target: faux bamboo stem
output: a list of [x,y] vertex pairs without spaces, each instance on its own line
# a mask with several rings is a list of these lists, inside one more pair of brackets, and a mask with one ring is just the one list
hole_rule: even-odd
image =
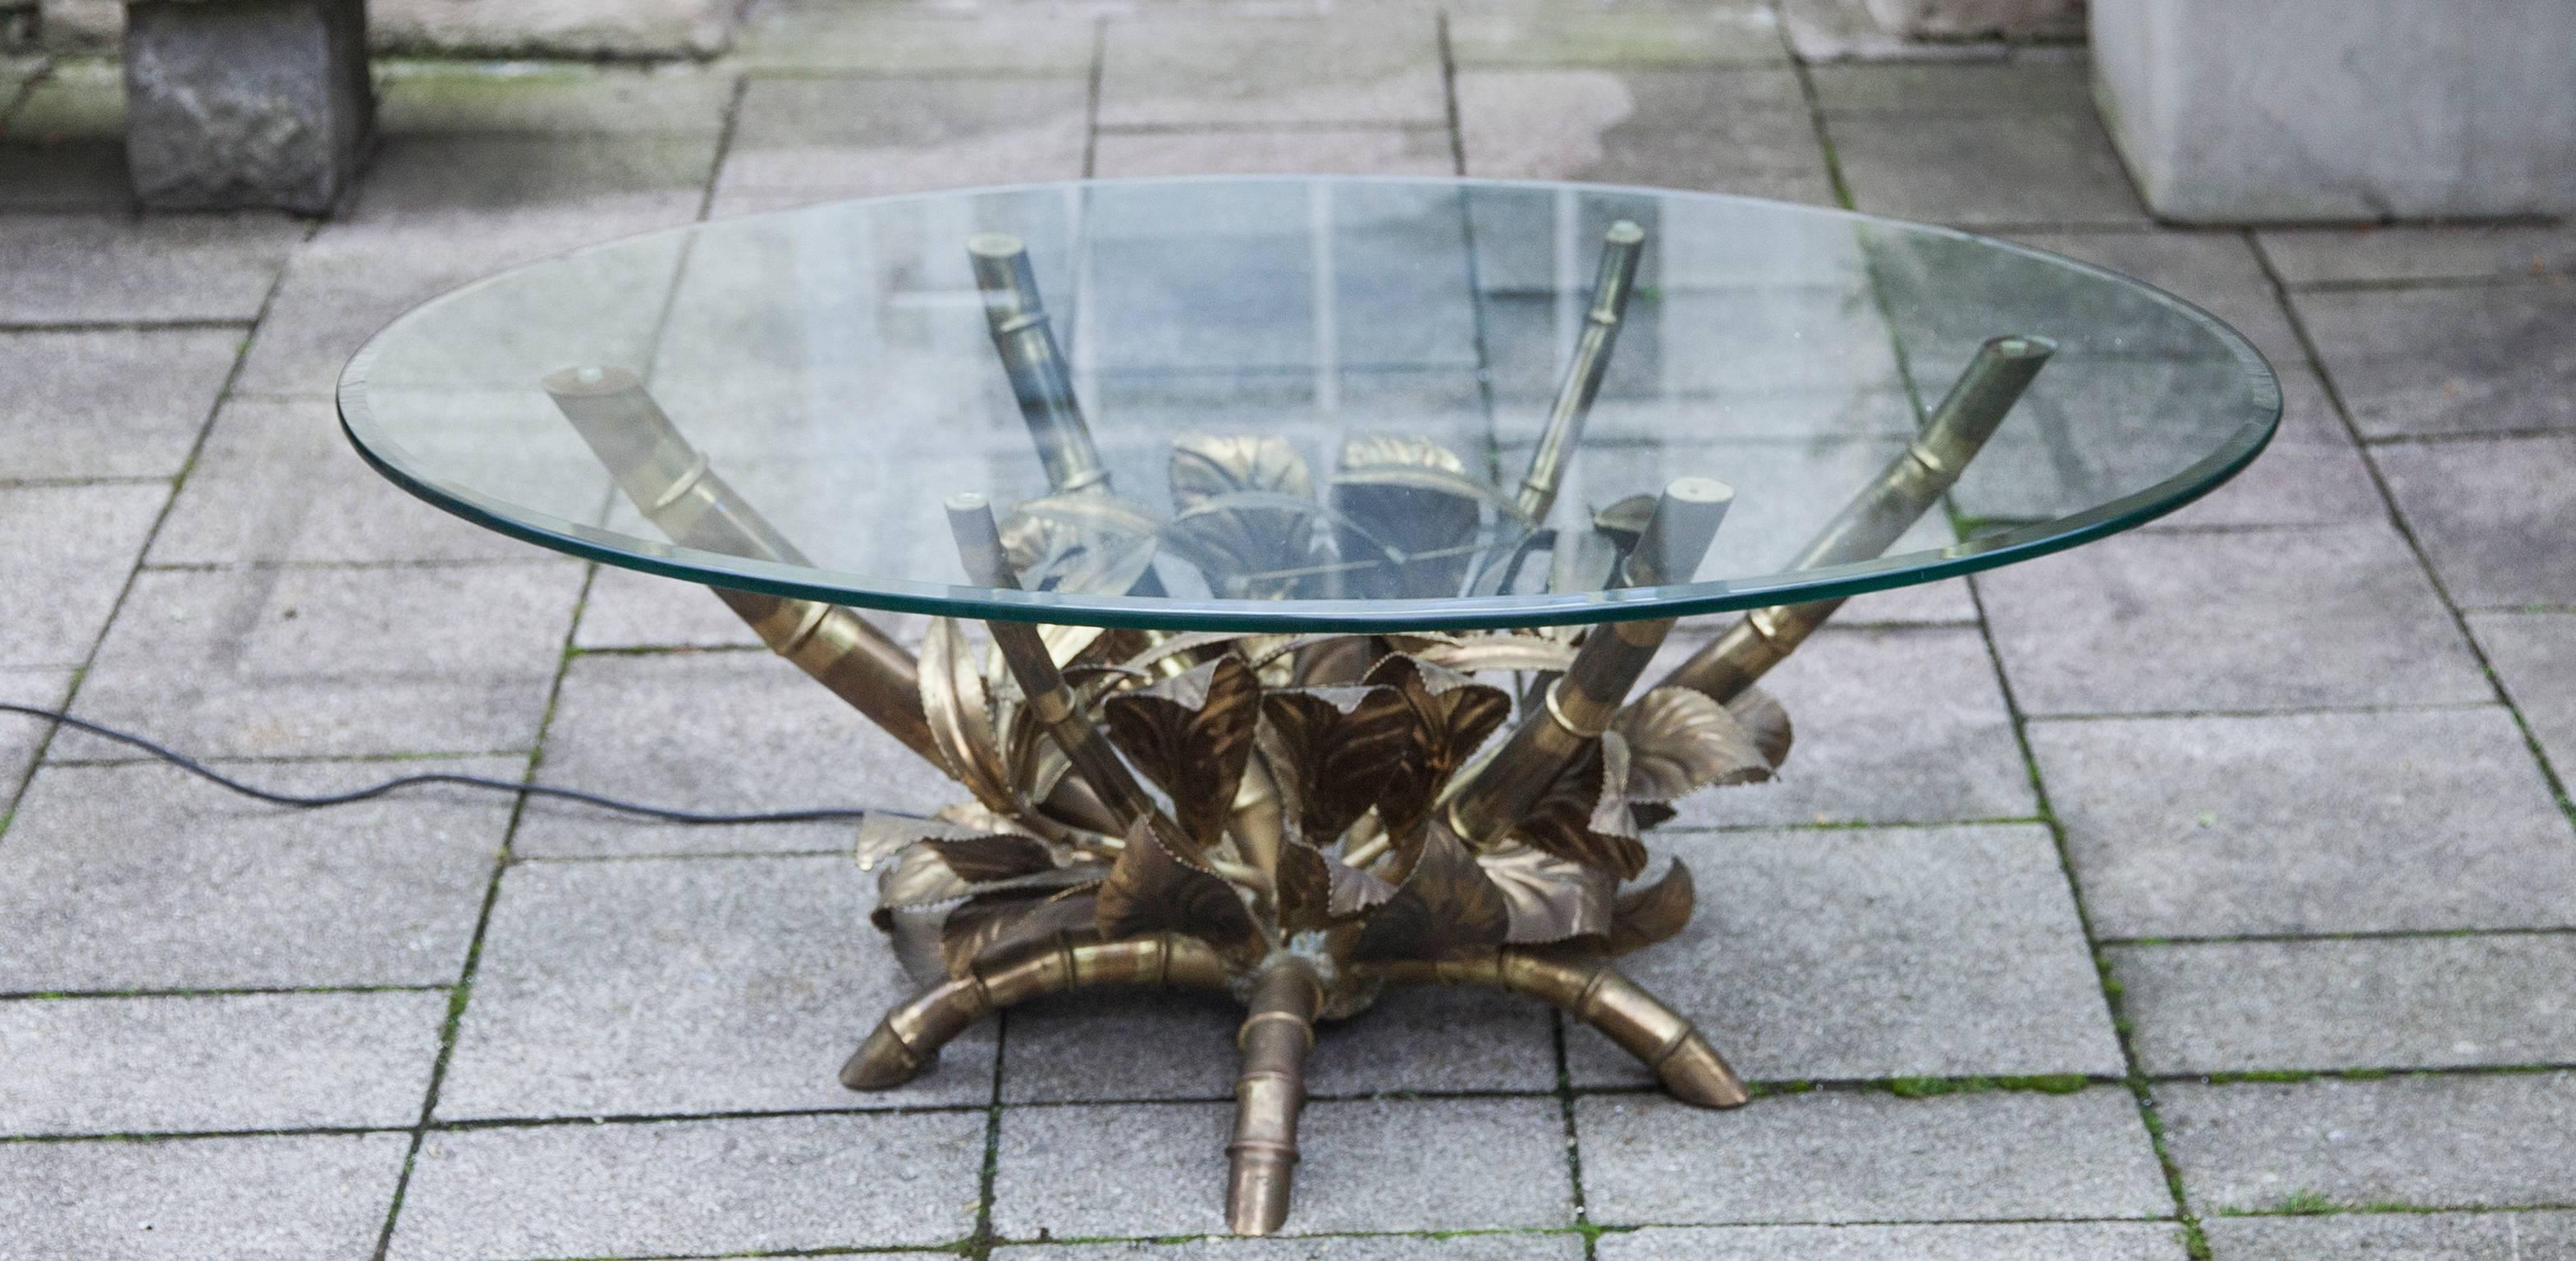
[[1248,1012],[1238,1036],[1242,1067],[1236,1083],[1237,1109],[1232,1139],[1227,1148],[1230,1166],[1227,1208],[1230,1229],[1241,1235],[1268,1235],[1287,1218],[1297,1154],[1297,1122],[1305,1097],[1305,1062],[1314,1045],[1314,1020],[1322,1000],[1322,984],[1312,965],[1297,956],[1275,955],[1254,978]]
[[1025,245],[1017,236],[983,233],[970,238],[966,247],[977,284],[983,295],[991,334],[1052,488],[1059,493],[1110,486],[1109,476],[1099,457],[1072,386],[1070,374],[1048,320]]
[[1517,513],[1525,522],[1543,521],[1551,508],[1606,373],[1633,283],[1645,237],[1644,229],[1632,221],[1613,222],[1605,234],[1586,323],[1557,394],[1541,438],[1515,500]]
[[1537,997],[1595,1027],[1650,1068],[1673,1096],[1697,1106],[1732,1109],[1751,1097],[1731,1068],[1691,1023],[1616,970],[1608,961],[1506,947],[1493,954],[1446,962],[1405,962],[1382,966],[1379,973],[1389,981],[1484,985]]
[[1195,938],[1166,934],[1147,938],[1106,943],[1060,944],[1056,949],[938,985],[889,1012],[841,1070],[840,1079],[849,1090],[886,1090],[908,1081],[935,1062],[941,1047],[990,1011],[1042,996],[1079,988],[1126,985],[1164,985],[1200,989],[1223,989],[1227,979],[1226,966],[1213,949]]
[[[803,555],[721,479],[647,393],[634,373],[621,367],[559,370],[543,379],[545,389],[639,510],[674,542],[702,550],[795,565],[808,564]],[[713,591],[761,636],[763,641],[934,765],[941,763],[920,703],[915,657],[851,610],[836,605],[716,587]]]
[[[2055,350],[2054,343],[2039,337],[2013,336],[1986,341],[1920,434],[1817,535],[1789,567],[1803,569],[1866,560],[1880,555],[1945,494],[1996,429]],[[1661,684],[1691,687],[1722,701],[1733,698],[1788,655],[1843,604],[1842,598],[1753,610],[1663,679]]]
[[[1065,753],[1074,772],[1124,825],[1145,821],[1179,849],[1187,845],[1081,708],[1064,680],[1035,624],[996,619],[987,623],[994,642],[1023,692],[1029,711]],[[984,587],[1017,590],[1019,583],[1002,542],[988,500],[979,494],[964,491],[945,501],[950,524],[970,580]]]
[[[1491,842],[1509,829],[1561,775],[1591,749],[1675,623],[1672,618],[1613,622],[1590,631],[1566,672],[1548,685],[1541,705],[1523,717],[1507,741],[1450,805],[1451,826],[1471,842]],[[1647,586],[1688,580],[1706,552],[1732,500],[1732,489],[1709,478],[1679,478],[1666,488],[1627,563],[1624,586]]]

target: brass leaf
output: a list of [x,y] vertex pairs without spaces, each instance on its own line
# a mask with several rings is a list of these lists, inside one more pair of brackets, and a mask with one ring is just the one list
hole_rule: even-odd
[[1614,732],[1605,734],[1590,753],[1565,770],[1516,825],[1514,831],[1530,845],[1557,856],[1630,879],[1643,870],[1648,856],[1637,836],[1622,790],[1628,771],[1624,742]]
[[1514,843],[1476,856],[1477,862],[1505,899],[1509,914],[1508,941],[1513,944],[1545,944],[1609,931],[1613,921],[1613,900],[1617,881],[1609,872],[1560,858],[1525,844]]
[[1366,434],[1346,441],[1331,488],[1330,503],[1346,524],[1337,524],[1336,535],[1343,561],[1378,557],[1391,546],[1400,556],[1350,572],[1342,577],[1346,592],[1363,597],[1458,595],[1473,557],[1466,549],[1475,541],[1484,507],[1508,516],[1509,501],[1467,474],[1457,454],[1424,438]]
[[1262,698],[1263,719],[1258,737],[1300,833],[1327,845],[1336,839],[1374,805],[1412,747],[1414,723],[1410,709],[1396,690],[1362,685],[1269,690]]
[[1295,587],[1311,563],[1312,528],[1322,509],[1311,500],[1264,491],[1237,491],[1211,496],[1180,513],[1164,526],[1160,537],[1172,552],[1200,569],[1218,594],[1241,598],[1284,594]]
[[955,875],[972,885],[1011,880],[1055,869],[1054,851],[1044,842],[1025,836],[998,834],[972,837],[926,839],[921,844],[937,853]]
[[1332,920],[1333,875],[1328,856],[1303,841],[1291,838],[1282,845],[1275,870],[1277,917],[1282,934],[1321,930]]
[[1239,657],[1225,655],[1152,686],[1111,696],[1103,705],[1106,733],[1171,800],[1184,833],[1203,848],[1217,842],[1230,815],[1251,752],[1260,709],[1261,687],[1250,669]]
[[1331,884],[1329,914],[1335,920],[1345,919],[1382,904],[1394,895],[1396,886],[1372,873],[1344,862],[1329,853],[1326,858]]
[[1186,511],[1215,496],[1237,491],[1256,490],[1312,499],[1313,489],[1307,464],[1293,446],[1275,435],[1253,434],[1217,435],[1188,433],[1173,440],[1168,476],[1175,506]]
[[1129,833],[1121,853],[1097,896],[1097,929],[1105,941],[1172,931],[1199,938],[1232,958],[1245,959],[1259,956],[1265,945],[1252,916],[1232,884],[1215,874],[1186,864],[1173,855],[1141,824]]
[[1087,886],[1041,894],[1014,892],[973,897],[949,911],[941,925],[940,953],[945,971],[951,978],[966,979],[976,966],[995,967],[1056,946],[1069,938],[1078,944],[1097,939],[1095,888]]
[[[987,835],[1004,829],[985,825],[986,819],[999,823],[999,818],[977,804],[943,810],[939,818],[925,819],[871,810],[860,822],[854,853],[862,870],[872,870],[878,862],[919,840],[950,839]],[[951,817],[967,810],[975,812],[968,818]]]
[[1771,778],[1773,765],[1730,709],[1696,690],[1676,685],[1652,689],[1617,713],[1612,728],[1624,739],[1631,757],[1624,792],[1633,801],[1670,802],[1709,785],[1751,783]]
[[984,681],[958,623],[950,618],[932,619],[925,634],[918,665],[918,685],[928,727],[945,769],[988,807],[1003,815],[1015,812],[1006,763],[992,724]]
[[1619,896],[1612,913],[1606,951],[1613,955],[1624,954],[1667,939],[1687,925],[1695,910],[1695,889],[1689,870],[1679,858],[1675,858],[1662,878]]
[[1727,703],[1727,708],[1748,734],[1767,763],[1775,768],[1784,762],[1792,746],[1793,734],[1789,715],[1777,700],[1759,688],[1749,687]]
[[1386,687],[1400,695],[1412,720],[1403,758],[1391,769],[1375,803],[1388,835],[1407,842],[1447,780],[1510,716],[1510,694],[1456,671],[1399,654],[1384,658],[1366,675],[1368,683]]
[[1509,910],[1503,892],[1494,885],[1456,834],[1437,822],[1429,826],[1414,867],[1388,900],[1368,914],[1352,952],[1358,961],[1437,960],[1462,957],[1489,951],[1503,944],[1509,933]]

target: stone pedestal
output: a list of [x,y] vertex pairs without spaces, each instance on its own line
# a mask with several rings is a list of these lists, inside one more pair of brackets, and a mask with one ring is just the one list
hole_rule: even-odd
[[273,207],[309,213],[326,212],[354,173],[372,124],[372,97],[366,60],[364,0],[139,0],[128,7],[124,62],[128,94],[127,147],[135,192],[145,205],[163,208]]
[[2092,0],[2090,17],[2098,98],[2112,134],[2158,216],[2189,222],[2367,221],[2576,213],[2576,2],[2561,0]]

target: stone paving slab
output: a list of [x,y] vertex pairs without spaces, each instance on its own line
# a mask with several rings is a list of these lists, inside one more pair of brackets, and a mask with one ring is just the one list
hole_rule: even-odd
[[[604,564],[594,572],[574,634],[574,647],[585,651],[642,648],[762,648],[758,635],[714,595],[702,586]],[[871,621],[888,629],[900,619],[868,612]]]
[[[1621,960],[1622,971],[1696,1023],[1741,1074],[1752,1080],[1842,1080],[1924,1076],[2084,1074],[2117,1078],[2126,1068],[2052,837],[2039,826],[1654,835],[1649,844],[1689,865],[1698,895],[1697,912],[1682,934]],[[1567,1021],[1567,1072],[1576,1086],[1646,1084],[1654,1080],[1634,1059],[1579,1022]]]
[[2403,225],[2362,228],[2276,229],[2262,231],[2256,238],[2285,281],[2293,286],[2351,282],[2504,279],[2576,270],[2576,232],[2563,225],[2446,225],[2438,227]]
[[746,89],[717,183],[718,203],[744,196],[793,192],[815,199],[883,195],[960,185],[999,184],[1074,178],[1083,174],[1087,85],[1080,77],[1022,79],[752,79]]
[[2461,606],[2576,605],[2576,559],[2561,543],[2565,523],[2576,516],[2576,434],[2494,441],[2381,445],[2373,451],[2399,509],[2413,529],[2451,600]]
[[1466,174],[1482,177],[1577,180],[1728,192],[1831,205],[1834,193],[1794,75],[1785,69],[1741,68],[1712,71],[1568,69],[1464,70],[1456,85]]
[[[1244,1010],[1226,995],[1110,991],[1066,996],[1012,1009],[1002,1093],[1006,1102],[1079,1102],[1148,1099],[1229,1099],[1239,1067],[1234,1041]],[[1413,986],[1391,988],[1370,1008],[1349,1020],[1322,1023],[1307,1068],[1307,1090],[1316,1098],[1384,1093],[1553,1090],[1559,1080],[1554,1030],[1547,1006],[1534,1000],[1485,990]]]
[[138,219],[120,215],[36,214],[0,217],[0,324],[173,321],[247,321],[257,317],[272,285],[307,227],[286,217],[259,215],[184,215]]
[[0,1134],[83,1134],[252,1130],[318,1127],[407,1127],[417,1122],[446,1017],[448,990],[342,993],[0,1000],[0,1050],[12,1067],[0,1084]]
[[1092,175],[1103,178],[1236,174],[1308,174],[1312,173],[1446,176],[1455,173],[1455,161],[1446,129],[1426,127],[1304,128],[1290,130],[1152,131],[1103,134],[1096,139]]
[[291,400],[234,399],[220,408],[146,561],[158,565],[315,562],[328,563],[528,559],[537,554],[528,545],[463,521],[406,494],[387,495],[388,481],[360,458],[339,427],[336,408],[325,398]]
[[[38,751],[54,725],[30,716],[11,713],[0,715],[0,802],[11,799],[34,764]],[[71,687],[75,671],[65,668],[0,668],[0,701],[59,710]]]
[[0,333],[0,379],[12,382],[12,394],[0,404],[0,423],[13,437],[0,452],[0,480],[173,476],[182,469],[247,338],[247,330],[191,328]]
[[2259,1212],[2323,1200],[2343,1206],[2476,1207],[2564,1204],[2576,1199],[2576,1074],[2508,1073],[2225,1085],[2161,1084],[2155,1092],[2169,1154],[2179,1164],[2192,1204],[2202,1216],[2235,1211]]
[[91,1141],[0,1144],[0,1218],[12,1226],[5,1253],[12,1258],[113,1257],[123,1261],[268,1261],[285,1256],[352,1257],[368,1255],[379,1236],[411,1142],[405,1134],[234,1137],[169,1141]]
[[2216,529],[2254,527],[2361,524],[2388,520],[2389,506],[2372,477],[2369,466],[2328,399],[2314,369],[2274,361],[2285,395],[2283,416],[2274,439],[2247,469],[2203,498],[2146,528],[2151,529]]
[[[1840,628],[1821,631],[1760,684],[1788,709],[1797,737],[1789,757],[1770,783],[1710,789],[1678,801],[1672,828],[1831,823],[1942,823],[2036,816],[2039,809],[1991,658],[1978,631],[1947,626],[1884,629]],[[1694,637],[1668,643],[1647,674],[1650,685],[1707,641]]]
[[1917,1261],[2178,1261],[2188,1255],[2179,1227],[2170,1224],[2135,1222],[2090,1222],[1691,1228],[1655,1228],[1603,1235],[1595,1251],[1601,1261],[1870,1261],[1901,1257]]
[[2376,1261],[2530,1261],[2576,1255],[2576,1213],[2557,1211],[2502,1213],[2400,1213],[2273,1217],[2215,1217],[2201,1223],[2216,1261],[2308,1261],[2312,1258],[2366,1256]]
[[2278,371],[2304,364],[2308,356],[2269,278],[2243,232],[2149,230],[2137,232],[2015,234],[2019,242],[2110,269],[2165,290],[2210,312],[2249,340]]
[[[10,862],[0,865],[0,933],[13,947],[0,957],[0,992],[451,984],[457,979],[509,820],[508,796],[457,789],[421,790],[311,813],[258,804],[162,765],[48,766],[32,778],[6,834]],[[488,759],[431,763],[220,764],[228,773],[291,793],[345,790],[412,769],[516,777],[518,766]]]
[[2148,218],[2097,119],[2085,115],[2014,118],[1889,114],[1831,117],[1826,124],[1843,177],[1859,210],[1905,219],[1970,226],[2032,225],[2135,225]]
[[394,1261],[654,1255],[938,1245],[964,1238],[975,1226],[977,1177],[985,1149],[986,1114],[970,1111],[483,1128],[434,1132],[423,1139],[387,1254]]
[[2576,290],[2564,284],[2510,284],[2340,291],[2294,291],[2292,300],[2365,438],[2576,428],[2576,353],[2564,333],[2576,319]]
[[[541,780],[701,812],[753,812],[814,807],[882,808],[925,815],[970,794],[794,666],[766,652],[583,655],[567,666],[549,730]],[[519,853],[549,857],[775,850],[850,850],[855,825],[834,823],[706,827],[654,823],[552,804],[530,809],[517,837]]]
[[2576,842],[2507,711],[2485,707],[2407,712],[2032,722],[2027,731],[2097,933],[2109,938],[2569,926],[2576,921]]
[[1457,66],[1559,66],[1598,65],[1624,67],[1783,65],[1789,61],[1777,18],[1768,5],[1740,0],[1719,0],[1706,4],[1608,9],[1587,6],[1513,5],[1457,6],[1446,14],[1449,54]]
[[2467,623],[2503,687],[2564,784],[2576,776],[2576,614],[2472,614]]
[[866,915],[874,907],[874,880],[844,857],[516,864],[501,881],[438,1108],[440,1119],[790,1111],[928,1104],[981,1104],[991,1099],[994,1036],[988,1023],[951,1042],[937,1068],[897,1091],[858,1095],[840,1086],[836,1071],[888,1008],[918,992]]
[[166,504],[170,490],[162,484],[0,487],[0,590],[34,595],[0,601],[0,666],[78,666],[87,661],[125,586],[126,577]]
[[502,226],[514,219],[551,219],[592,230],[596,241],[692,220],[714,169],[719,143],[714,135],[608,136],[575,133],[558,135],[501,134],[398,136],[384,142],[343,221],[353,224],[399,223],[417,228],[445,222],[456,229]]
[[1814,66],[1809,72],[1820,109],[1826,116],[1890,114],[1918,117],[1938,116],[2020,118],[2088,115],[2093,111],[2087,67],[2081,63],[2020,60],[1971,65],[1916,63]]
[[2174,1207],[2134,1101],[2125,1090],[2105,1085],[2067,1095],[1995,1090],[1909,1100],[1878,1091],[1831,1090],[1759,1099],[1744,1108],[1722,1112],[1692,1108],[1658,1095],[1589,1097],[1577,1102],[1576,1116],[1588,1216],[1598,1224],[1736,1224],[2129,1218],[2169,1217]]
[[2019,705],[2031,714],[2177,712],[2352,705],[2469,703],[2492,699],[2493,692],[2419,564],[2393,528],[2376,525],[2204,534],[2141,533],[1977,575],[1998,653]]
[[1083,74],[1093,65],[1099,19],[1078,12],[1014,11],[1007,23],[988,21],[975,12],[876,5],[855,7],[832,0],[774,0],[751,6],[736,36],[734,55],[760,71],[856,72],[930,76],[997,74]]
[[[1260,1239],[1213,1237],[1186,1242],[1132,1241],[1112,1244],[1001,1246],[992,1255],[1012,1261],[1039,1261],[1048,1257],[1067,1261],[1112,1261],[1117,1258],[1164,1259],[1171,1261],[1409,1261],[1416,1257],[1440,1261],[1574,1261],[1585,1256],[1583,1236],[1575,1233],[1500,1232],[1480,1234],[1288,1237]],[[1288,1230],[1297,1230],[1293,1207]]]
[[444,61],[379,61],[376,122],[379,133],[391,136],[455,134],[716,135],[737,90],[737,74],[730,69],[686,63],[633,67],[556,62],[512,64],[496,73],[488,64]]
[[[1301,1232],[1562,1228],[1572,1225],[1573,1211],[1562,1112],[1554,1098],[1322,1101],[1310,1103],[1301,1115],[1292,1229]],[[993,1229],[1006,1240],[1222,1233],[1227,1140],[1234,1106],[1210,1103],[1011,1108],[1003,1114],[992,1214]]]
[[1098,123],[1104,127],[1148,125],[1391,123],[1445,125],[1447,110],[1434,18],[1428,12],[1393,10],[1318,18],[1205,19],[1181,24],[1113,20],[1106,24],[1099,74]]
[[102,642],[79,696],[80,712],[98,722],[144,733],[197,756],[356,756],[445,752],[489,753],[534,747],[583,575],[574,561],[548,560],[524,564],[426,566],[374,569],[277,567],[144,571]]
[[2367,1067],[2424,1068],[2576,1062],[2576,1000],[2566,981],[2576,974],[2576,935],[2503,936],[2206,943],[2112,948],[2107,955],[2123,991],[2123,1010],[2136,1027],[2131,1041],[2143,1070],[2152,1074]]

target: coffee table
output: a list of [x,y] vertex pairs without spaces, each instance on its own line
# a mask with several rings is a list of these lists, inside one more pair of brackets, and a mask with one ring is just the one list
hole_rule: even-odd
[[[1689,921],[1695,876],[1644,843],[1687,793],[1772,778],[1790,749],[1789,716],[1755,684],[1848,598],[2050,554],[2169,513],[2241,470],[2269,440],[2281,410],[2277,380],[2244,338],[2182,301],[2106,271],[1989,239],[1808,207],[1649,189],[1460,180],[1227,177],[1034,185],[831,204],[642,236],[523,267],[433,301],[388,326],[348,366],[338,392],[346,432],[374,467],[415,495],[484,526],[561,552],[708,585],[772,647],[958,782],[957,802],[888,801],[858,829],[857,854],[882,870],[874,922],[925,990],[887,1015],[841,1071],[851,1089],[885,1089],[930,1068],[942,1044],[989,1011],[1044,994],[1111,984],[1222,988],[1245,1003],[1228,1203],[1234,1229],[1265,1234],[1285,1220],[1313,1023],[1358,1015],[1388,983],[1491,985],[1551,1002],[1634,1052],[1682,1100],[1728,1108],[1749,1094],[1704,1034],[1610,966]],[[1696,652],[1662,652],[1679,617],[1738,615]],[[890,632],[859,612],[916,616]]]

